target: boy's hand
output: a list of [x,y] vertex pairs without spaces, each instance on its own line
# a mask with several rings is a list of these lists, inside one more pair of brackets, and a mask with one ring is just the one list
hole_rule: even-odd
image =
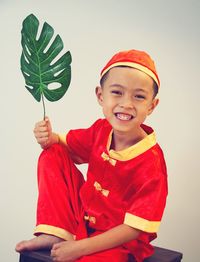
[[51,252],[51,256],[53,260],[53,261],[62,262],[67,262],[74,261],[83,255],[81,253],[81,249],[82,249],[79,241],[71,240],[67,240],[69,241],[64,241],[57,244],[54,244],[52,249]]
[[52,132],[52,129],[50,121],[47,116],[45,119],[35,124],[35,127],[33,131],[34,133],[34,135],[37,141],[43,149],[47,148],[53,144],[59,142],[59,140],[58,135]]

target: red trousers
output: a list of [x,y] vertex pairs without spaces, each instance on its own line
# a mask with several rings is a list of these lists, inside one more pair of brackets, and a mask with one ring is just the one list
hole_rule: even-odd
[[[38,187],[39,191],[37,211],[37,224],[35,234],[45,233],[60,237],[66,240],[73,235],[78,239],[85,238],[89,236],[87,225],[84,219],[84,212],[79,194],[79,190],[84,183],[84,179],[82,173],[78,170],[66,151],[65,147],[57,144],[56,144],[42,152],[39,159],[38,166]],[[83,262],[90,261],[101,262],[105,261],[122,262],[128,261],[128,250],[127,250],[121,246],[80,258],[77,260]]]

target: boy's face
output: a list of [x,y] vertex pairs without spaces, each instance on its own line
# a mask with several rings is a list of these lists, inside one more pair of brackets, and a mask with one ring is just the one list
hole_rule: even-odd
[[154,98],[153,81],[151,77],[141,71],[133,68],[127,67],[114,67],[109,71],[108,76],[104,82],[103,87],[96,87],[96,93],[98,100],[99,104],[102,106],[104,115],[109,122],[112,126],[114,131],[130,133],[136,132],[140,129],[140,125],[143,123],[147,116],[151,114],[158,103],[158,99]]

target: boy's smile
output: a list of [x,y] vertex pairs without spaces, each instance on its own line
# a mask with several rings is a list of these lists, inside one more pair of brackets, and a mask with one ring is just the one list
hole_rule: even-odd
[[154,99],[153,82],[151,77],[141,71],[137,69],[132,68],[128,67],[113,67],[108,73],[108,75],[101,87],[97,87],[96,92],[99,103],[103,107],[103,112],[106,118],[113,127],[113,134],[115,137],[124,135],[129,140],[131,145],[135,141],[141,140],[145,135],[143,130],[140,127],[148,115],[150,115],[158,103],[158,99]]
[[119,113],[115,113],[116,118],[122,121],[128,121],[132,119],[133,117],[133,116],[129,114]]

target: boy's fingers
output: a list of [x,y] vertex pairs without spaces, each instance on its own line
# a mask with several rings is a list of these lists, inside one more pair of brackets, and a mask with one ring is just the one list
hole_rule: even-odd
[[55,261],[56,261],[58,253],[57,255],[57,253],[56,249],[52,248],[51,251],[51,256],[54,260]]
[[47,132],[48,128],[45,126],[41,126],[43,127],[35,127],[33,131],[35,132],[33,133]]
[[59,243],[57,243],[53,245],[52,250],[54,251],[60,247]]
[[55,261],[56,255],[55,250],[52,249],[51,252],[51,256],[53,259],[53,261]]
[[48,117],[47,116],[44,120],[44,121],[46,125],[50,125],[50,121]]
[[39,122],[36,123],[33,132],[34,130],[34,133],[42,132],[50,130],[48,131],[51,131],[51,125],[49,121],[48,117],[46,117],[45,120],[43,120]]
[[35,127],[45,126],[50,123],[49,120],[50,119],[46,117],[45,120],[40,121],[35,124]]
[[39,137],[41,138],[37,138],[37,142],[40,143],[46,143],[48,141],[48,137]]
[[36,134],[36,138],[49,138],[49,133],[47,132],[39,132]]

